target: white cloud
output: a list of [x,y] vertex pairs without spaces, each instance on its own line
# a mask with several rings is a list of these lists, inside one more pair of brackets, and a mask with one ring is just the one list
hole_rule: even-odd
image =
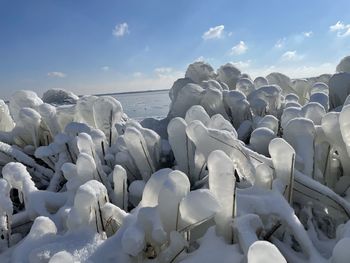
[[278,39],[275,44],[274,47],[278,49],[281,49],[291,45],[291,46],[298,45],[302,44],[305,39],[310,38],[313,36],[313,31],[304,31],[304,32],[292,35]]
[[127,34],[129,34],[129,30],[128,25],[125,21],[124,23],[119,24],[118,23],[115,27],[112,32],[113,35],[117,37],[122,37]]
[[48,71],[47,76],[54,78],[65,78],[66,76],[66,74],[62,72],[54,71],[53,72],[49,72]]
[[232,64],[240,69],[245,69],[249,68],[251,64],[251,60],[245,60],[247,61],[243,61],[231,62]]
[[224,25],[218,25],[220,26],[213,27],[211,28],[202,35],[202,38],[205,40],[211,39],[220,38],[223,36],[224,30]]
[[304,57],[303,56],[298,54],[296,50],[292,51],[286,51],[286,52],[282,54],[281,59],[285,61],[295,61],[300,60]]
[[303,32],[303,36],[307,38],[311,37],[313,34],[313,32],[311,31],[307,31],[309,32]]
[[285,44],[286,40],[285,36],[284,38],[277,40],[276,44],[275,42],[275,47],[278,48],[282,48]]
[[238,44],[233,47],[232,48],[230,53],[232,54],[230,55],[239,55],[243,54],[247,51],[248,47],[247,46],[244,42],[245,41],[240,41]]
[[254,67],[250,67],[244,70],[254,78],[258,76],[265,76],[273,72],[280,72],[292,78],[303,78],[319,76],[319,75],[327,73],[333,74],[335,71],[336,63],[321,63],[312,65],[314,64],[296,66],[286,65],[268,65],[262,66],[258,68]]
[[350,36],[350,24],[344,24],[343,22],[339,21],[335,24],[330,26],[329,28],[331,32],[336,32],[338,37],[343,37]]
[[333,31],[338,31],[346,29],[348,25],[345,25],[343,22],[339,21],[335,24],[330,26],[330,31],[335,32]]
[[109,71],[110,69],[110,67],[108,66],[105,66],[101,67],[101,70],[104,71]]

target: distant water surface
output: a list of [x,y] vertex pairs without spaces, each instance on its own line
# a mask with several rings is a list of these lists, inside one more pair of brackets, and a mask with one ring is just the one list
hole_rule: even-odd
[[120,101],[123,107],[124,112],[131,118],[139,120],[149,117],[158,118],[158,119],[166,117],[168,112],[170,103],[169,92],[168,90],[163,90],[161,91],[147,91],[143,92],[131,93],[109,94],[113,97]]

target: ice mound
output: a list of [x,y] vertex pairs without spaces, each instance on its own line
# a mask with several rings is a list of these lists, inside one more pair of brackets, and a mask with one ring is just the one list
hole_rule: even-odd
[[336,68],[336,71],[339,72],[346,72],[350,73],[350,56],[347,56],[343,58],[339,63]]
[[0,100],[0,262],[244,262],[348,262],[350,230],[350,96],[349,57],[340,62],[334,75],[326,74],[305,79],[292,79],[279,72],[253,78],[229,63],[216,70],[206,62],[196,62],[189,65],[184,78],[175,81],[169,92],[171,103],[167,117],[162,120],[147,119],[140,123],[127,117],[119,101],[109,96],[78,96],[63,90],[48,90],[41,99],[32,91],[16,91],[7,104]]
[[59,105],[68,104],[74,104],[78,101],[79,97],[71,92],[61,89],[52,89],[45,91],[42,98],[43,102],[51,104]]

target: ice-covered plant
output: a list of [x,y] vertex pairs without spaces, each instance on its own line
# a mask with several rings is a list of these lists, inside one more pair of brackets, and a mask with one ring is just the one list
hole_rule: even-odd
[[172,101],[171,107],[169,110],[168,118],[180,117],[184,117],[187,111],[191,106],[200,104],[201,96],[202,92],[204,91],[202,87],[196,84],[190,83],[188,83],[178,91],[176,98]]
[[23,146],[27,145],[31,145],[35,147],[35,148],[39,147],[40,139],[39,134],[41,119],[41,115],[35,110],[31,108],[22,108],[19,110],[15,128],[13,132],[15,136],[15,140],[18,144]]
[[[264,111],[267,114],[277,116],[279,115],[279,111],[281,107],[281,97],[282,91],[280,86],[274,85],[270,85],[266,86],[263,86],[256,90],[250,93],[247,97],[247,99],[252,106],[252,107],[256,108],[257,106],[255,105],[259,105],[257,109],[252,109],[256,112],[261,112],[260,105],[266,105]],[[260,103],[264,101],[264,104]]]
[[72,231],[80,227],[86,227],[95,228],[98,233],[102,233],[106,231],[106,219],[103,218],[102,207],[108,202],[108,198],[107,191],[104,185],[99,182],[95,180],[90,180],[78,187],[76,194],[74,198],[74,205],[70,211],[68,215],[67,222],[68,229]]
[[122,117],[123,111],[121,104],[117,100],[112,97],[108,96],[103,96],[96,99],[93,104],[93,112],[94,120],[96,127],[104,132],[106,136],[109,145],[115,142],[117,135],[115,124],[120,121]]
[[283,138],[295,149],[296,153],[296,168],[308,176],[313,177],[314,175],[314,148],[315,132],[315,128],[313,122],[307,119],[303,118],[296,118],[289,121],[285,128],[283,132]]
[[209,182],[209,188],[216,198],[221,206],[221,209],[217,213],[215,219],[217,226],[218,233],[223,236],[224,236],[227,241],[233,243],[233,236],[232,230],[230,224],[232,220],[236,215],[236,186],[235,167],[233,162],[223,151],[217,150],[216,151],[212,151],[208,158]]
[[19,90],[21,91],[16,91],[11,97],[9,101],[9,107],[11,115],[15,123],[16,123],[21,120],[19,118],[19,113],[22,108],[31,108],[35,110],[44,102],[37,96],[37,94],[32,91],[24,90]]
[[228,115],[226,113],[223,102],[223,95],[221,91],[215,88],[207,88],[203,93],[200,103],[206,111],[210,117],[216,114],[221,114],[224,118],[229,119]]
[[7,132],[11,131],[14,127],[15,125],[13,120],[10,114],[7,104],[2,100],[0,100],[0,131]]
[[237,81],[236,86],[236,88],[237,90],[242,92],[243,93],[247,96],[248,95],[253,91],[255,90],[255,86],[253,82],[250,79],[246,78],[241,78]]
[[124,151],[133,159],[129,162],[135,164],[139,174],[146,182],[152,174],[158,169],[160,165],[161,143],[160,136],[152,130],[143,128],[139,124],[130,122],[126,124],[126,129],[123,135],[123,140],[125,144],[125,148],[121,150]]
[[10,187],[7,181],[6,180],[1,178],[0,181],[0,251],[3,251],[5,247],[10,247],[11,243],[11,224],[13,211],[12,202],[10,198]]
[[294,173],[295,157],[296,155],[295,151],[291,145],[287,143],[284,139],[280,138],[275,138],[270,142],[269,147],[269,152],[271,157],[275,172],[275,177],[280,180],[283,185],[284,189],[284,194],[286,198],[289,202],[292,202],[292,197],[294,181]]
[[113,176],[113,180],[115,197],[115,205],[116,205],[125,211],[129,210],[128,209],[128,195],[127,186],[128,188],[127,179],[127,175],[125,170],[122,166],[118,165],[117,164],[114,168],[112,176]]
[[186,129],[187,136],[193,141],[196,147],[196,151],[201,155],[203,155],[206,161],[210,153],[215,150],[221,150],[227,154],[233,161],[236,165],[238,174],[242,177],[242,179],[252,184],[254,181],[254,168],[251,164],[248,156],[240,143],[237,139],[234,134],[224,130],[208,129],[199,121],[192,121]]
[[291,81],[290,88],[298,95],[299,99],[299,103],[302,105],[304,105],[307,100],[309,99],[308,97],[309,89],[311,88],[307,80],[303,79],[297,79]]
[[242,123],[242,122],[246,120],[250,120],[252,118],[250,109],[250,105],[246,98],[246,97],[242,92],[233,90],[234,91],[226,92],[225,91],[223,99],[226,111],[229,117],[231,122],[236,129],[238,129]]
[[254,79],[254,84],[256,89],[261,88],[259,87],[267,85],[269,84],[267,79],[265,77],[259,76]]
[[196,169],[195,154],[195,147],[193,143],[187,135],[186,130],[187,124],[185,120],[178,117],[171,120],[168,126],[168,134],[169,142],[172,148],[177,164],[178,169],[184,172],[189,176],[191,184],[194,184],[199,178],[200,174],[200,170]]

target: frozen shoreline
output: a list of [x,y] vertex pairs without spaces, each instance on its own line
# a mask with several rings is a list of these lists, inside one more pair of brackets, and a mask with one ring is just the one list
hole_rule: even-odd
[[[348,262],[350,247],[350,95],[350,73],[343,72],[306,79],[291,79],[280,73],[273,73],[253,80],[231,64],[224,65],[215,71],[210,65],[203,62],[195,62],[188,67],[185,77],[177,80],[169,91],[170,103],[166,118],[162,119],[147,118],[140,122],[128,117],[121,103],[110,95],[132,95],[140,92],[106,94],[99,96],[78,96],[63,90],[50,90],[40,99],[34,92],[22,91],[14,93],[8,104],[0,100],[0,164],[2,176],[0,180],[0,262],[212,262],[216,260],[223,262]],[[135,100],[130,105],[145,105]],[[165,92],[157,90],[140,93]]]

